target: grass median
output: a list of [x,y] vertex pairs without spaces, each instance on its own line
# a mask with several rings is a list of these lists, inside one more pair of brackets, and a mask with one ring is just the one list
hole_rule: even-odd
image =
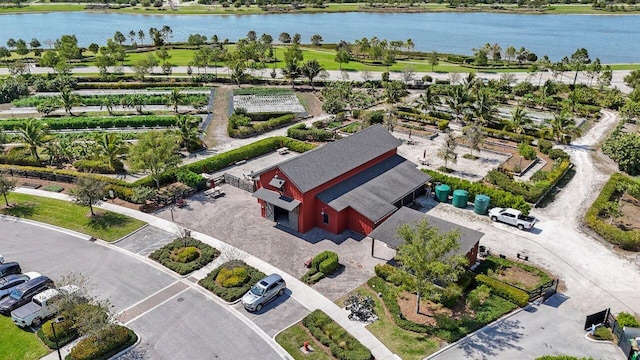
[[89,216],[89,208],[72,203],[60,200],[29,195],[12,193],[8,197],[9,203],[14,205],[9,208],[1,208],[0,213],[41,222],[76,231],[110,242],[119,239],[144,225],[144,222],[119,214],[99,209],[95,217]]
[[0,347],[0,359],[21,359],[25,360],[38,359],[50,352],[45,345],[31,332],[23,330],[15,325],[9,317],[0,316]]

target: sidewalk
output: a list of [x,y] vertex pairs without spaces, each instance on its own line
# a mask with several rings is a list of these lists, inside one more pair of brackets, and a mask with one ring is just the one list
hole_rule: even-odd
[[[389,350],[360,323],[348,320],[348,313],[315,290],[300,281],[277,268],[251,255],[247,254],[244,260],[247,264],[256,268],[265,273],[279,273],[285,280],[295,299],[311,311],[319,309],[326,313],[365,346],[371,350],[373,356],[378,360],[399,360],[400,358]],[[175,232],[176,225],[171,222],[146,213],[108,203],[101,203],[96,207],[118,213],[146,222],[150,225],[169,232]],[[17,188],[15,192],[20,193],[71,201],[71,197],[65,194],[48,192],[49,191],[23,188]],[[213,237],[197,232],[192,232],[191,236],[223,251],[233,247]],[[53,360],[57,359],[57,353],[53,352],[43,358]],[[68,352],[70,345],[66,345],[61,351],[64,357]],[[199,276],[205,276],[203,272],[195,272]],[[236,249],[239,253],[245,253]]]

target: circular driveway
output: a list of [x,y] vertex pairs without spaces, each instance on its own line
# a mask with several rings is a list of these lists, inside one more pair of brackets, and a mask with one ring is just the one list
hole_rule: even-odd
[[0,244],[0,252],[7,261],[18,261],[24,271],[36,271],[51,278],[55,281],[72,272],[80,273],[96,286],[94,292],[97,298],[110,300],[120,320],[137,332],[141,338],[141,343],[128,357],[139,359],[279,359],[283,358],[252,325],[232,314],[235,310],[222,304],[187,280],[146,262],[143,257],[112,247],[90,242],[49,228],[2,218],[0,222],[0,231],[3,240]]

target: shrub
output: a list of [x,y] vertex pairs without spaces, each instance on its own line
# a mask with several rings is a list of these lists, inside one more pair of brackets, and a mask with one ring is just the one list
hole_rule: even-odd
[[553,160],[560,159],[567,159],[570,157],[569,156],[566,152],[561,149],[550,149],[548,153],[549,157]]
[[333,256],[329,257],[320,263],[318,268],[319,272],[321,272],[326,275],[328,275],[332,273],[339,267],[338,256],[336,255],[337,256]]
[[541,153],[545,154],[549,154],[549,151],[553,148],[553,144],[551,141],[544,139],[539,139],[538,142],[538,147]]
[[[185,240],[181,239],[177,239],[152,253],[149,257],[181,275],[185,275],[203,267],[215,259],[219,254],[218,250],[198,240],[197,240],[190,237]],[[176,250],[185,247],[196,247],[200,252],[200,256],[192,261],[182,263],[184,262],[175,261],[171,259],[171,253]]]
[[313,284],[328,275],[334,272],[339,266],[338,255],[334,252],[326,250],[317,255],[312,259],[310,269],[302,276],[301,281],[302,281],[308,284]]
[[476,310],[490,297],[491,290],[488,286],[483,284],[470,292],[467,296],[467,302],[469,306],[472,310]]
[[73,322],[70,320],[65,320],[55,324],[55,328],[57,339],[53,336],[53,331],[51,323],[56,319],[52,319],[45,322],[38,331],[38,336],[48,347],[52,349],[56,349],[56,339],[59,347],[61,347],[75,339],[77,337],[77,333],[73,326]]
[[439,120],[437,124],[439,130],[443,131],[447,129],[449,125],[449,121],[447,120]]
[[[232,302],[239,299],[254,285],[267,275],[239,260],[232,260],[223,264],[208,274],[205,278],[201,279],[198,283],[199,284],[224,300],[228,302]],[[242,286],[227,287],[220,286],[216,281],[219,273],[224,269],[234,269],[237,268],[244,268],[247,272],[248,278]]]
[[320,264],[326,260],[330,258],[335,258],[336,263],[338,260],[338,255],[334,252],[327,250],[326,250],[317,255],[313,258],[311,263],[311,267],[317,269],[315,270],[321,271],[320,268]]
[[520,143],[518,147],[519,154],[528,160],[532,160],[536,159],[537,155],[535,149],[531,146],[526,143]]
[[629,327],[640,327],[640,322],[632,315],[625,312],[622,312],[617,315],[616,320],[619,326],[622,327],[628,326]]
[[114,168],[112,168],[107,164],[100,160],[82,159],[84,160],[79,160],[73,163],[73,165],[78,171],[82,172],[97,173],[108,174],[112,174],[116,172]]
[[529,301],[529,295],[524,291],[516,288],[503,282],[493,279],[488,276],[483,274],[476,275],[476,280],[479,284],[483,284],[489,287],[493,293],[503,298],[512,302],[521,307],[523,307],[527,305]]
[[229,119],[228,130],[229,136],[233,137],[244,138],[254,135],[263,133],[273,129],[278,128],[291,123],[295,121],[296,119],[295,115],[290,113],[277,117],[271,118],[268,120],[251,124],[248,121],[252,120],[248,116],[238,115],[234,115]]
[[200,255],[197,248],[191,246],[188,247],[180,248],[174,250],[170,256],[171,260],[176,262],[185,263],[193,261],[197,259]]
[[432,76],[431,76],[427,74],[425,75],[421,78],[423,82],[429,83],[433,81],[433,80]]
[[93,335],[81,340],[72,348],[69,359],[74,360],[97,360],[108,359],[115,354],[127,347],[131,345],[137,341],[137,337],[133,331],[121,325],[110,325],[104,329],[100,330],[99,334]]
[[216,283],[221,286],[226,288],[242,286],[249,278],[248,270],[244,267],[236,267],[234,268],[225,268],[221,269],[216,278]]
[[180,182],[192,188],[197,189],[202,189],[205,183],[205,179],[201,175],[187,169],[182,169],[176,172],[176,179]]
[[[80,116],[74,117],[65,117],[45,120],[39,119],[34,120],[41,122],[46,122],[50,130],[73,129],[115,128],[137,127],[138,128],[142,127],[163,126],[163,127],[174,126],[176,122],[176,116],[146,115],[144,116],[91,117],[84,117]],[[28,119],[11,119],[2,121],[5,130],[14,130],[19,127],[23,127]]]
[[609,341],[613,340],[613,335],[610,329],[606,327],[602,326],[595,328],[595,330],[593,336],[595,339]]
[[302,123],[291,127],[287,130],[287,136],[291,138],[304,141],[308,140],[313,141],[319,141],[323,142],[335,140],[335,134],[330,131],[318,128],[307,128],[306,124]]
[[303,324],[316,339],[329,348],[333,356],[341,360],[368,360],[372,359],[372,355],[369,349],[365,347],[356,339],[340,326],[336,323],[325,313],[320,310],[315,310],[303,319]]

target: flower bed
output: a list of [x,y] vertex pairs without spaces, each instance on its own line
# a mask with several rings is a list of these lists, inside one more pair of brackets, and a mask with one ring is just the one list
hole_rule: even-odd
[[233,109],[243,108],[249,113],[304,113],[306,111],[293,91],[289,89],[273,88],[250,88],[246,89],[236,89],[233,93]]
[[202,286],[227,302],[233,302],[240,299],[248,290],[260,280],[267,275],[239,260],[232,260],[223,264],[208,274],[205,278],[201,279],[198,283]]
[[[218,250],[198,240],[189,237],[185,240],[181,239],[177,239],[172,242],[153,252],[149,257],[181,275],[185,275],[203,267],[215,259],[220,253]],[[190,260],[187,253],[183,255],[179,250],[184,248],[187,249],[191,247],[196,248],[199,252],[199,256],[192,260],[183,262],[182,259]]]
[[315,310],[304,318],[302,322],[305,327],[309,329],[310,333],[319,341],[324,345],[329,347],[333,356],[341,360],[368,360],[372,358],[370,350],[363,346],[361,343],[335,322],[325,313],[320,310]]
[[83,339],[73,347],[69,356],[69,360],[101,360],[108,359],[112,356],[132,345],[137,341],[137,335],[131,330],[123,326],[117,325],[112,325],[100,331],[100,333]]

